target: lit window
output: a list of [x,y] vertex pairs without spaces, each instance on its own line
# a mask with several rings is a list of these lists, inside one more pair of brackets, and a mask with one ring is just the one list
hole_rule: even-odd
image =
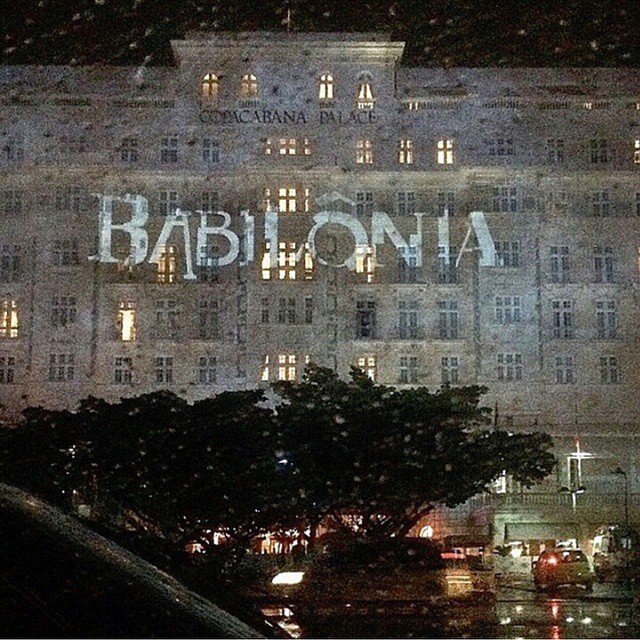
[[295,138],[280,138],[279,143],[279,154],[292,156],[296,155],[297,151],[297,142]]
[[634,164],[640,164],[640,139],[635,139],[634,142],[633,160]]
[[334,100],[334,80],[332,74],[324,74],[320,76],[319,82],[319,86],[318,95],[319,100]]
[[273,149],[273,140],[270,138],[268,138],[264,140],[264,154],[267,155],[272,155]]
[[303,138],[302,142],[303,150],[303,155],[307,156],[312,154],[311,153],[311,146],[310,139],[308,138]]
[[304,279],[309,280],[313,279],[314,275],[314,261],[313,254],[311,248],[310,243],[306,242],[305,244],[304,259]]
[[304,194],[303,209],[305,213],[309,213],[311,210],[311,189],[307,188],[304,189]]
[[296,213],[296,197],[297,193],[295,188],[279,188],[278,193],[278,211],[282,213]]
[[366,279],[368,283],[373,282],[375,267],[375,247],[368,245],[363,246],[359,244],[356,248],[356,273],[362,273],[366,274]]
[[296,242],[279,242],[278,253],[278,279],[281,280],[287,279],[292,280],[296,279]]
[[413,164],[414,160],[414,150],[413,141],[410,139],[402,139],[399,141],[398,156],[398,162],[401,164]]
[[266,242],[265,247],[263,253],[261,264],[261,274],[262,280],[271,280],[271,247],[270,242]]
[[133,379],[132,370],[132,357],[114,357],[114,384],[131,384]]
[[171,245],[166,247],[162,250],[160,252],[157,265],[157,284],[168,284],[175,283],[177,278],[177,260],[176,247]]
[[202,97],[206,99],[211,101],[215,101],[218,97],[219,93],[219,79],[215,74],[211,73],[207,73],[203,78],[201,84],[201,93]]
[[0,337],[5,338],[17,338],[19,329],[18,320],[18,308],[17,301],[13,299],[5,299],[0,301]]
[[269,381],[269,355],[265,355],[264,357],[261,376],[261,380],[264,381]]
[[360,139],[356,141],[356,164],[373,164],[373,150],[372,141],[367,139]]
[[454,157],[453,153],[454,143],[452,139],[442,139],[437,142],[437,163],[440,165],[452,165],[454,161]]
[[292,354],[280,354],[278,357],[278,380],[283,381],[295,381],[297,369],[296,364],[296,355]]
[[377,378],[377,369],[376,356],[372,355],[358,357],[357,365],[369,378],[371,380],[375,382]]
[[257,97],[258,93],[258,84],[256,76],[252,74],[246,74],[242,76],[240,86],[240,97],[246,99],[253,98]]
[[119,303],[118,316],[118,334],[121,341],[132,341],[136,340],[136,306],[134,302],[128,301],[123,301]]
[[359,79],[356,103],[358,109],[364,110],[373,109],[375,104],[375,99],[373,93],[372,82],[371,77],[367,74],[363,74]]

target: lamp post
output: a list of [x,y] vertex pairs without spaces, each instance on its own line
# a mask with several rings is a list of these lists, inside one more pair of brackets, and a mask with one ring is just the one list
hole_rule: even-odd
[[623,476],[624,480],[624,525],[625,529],[624,534],[624,555],[625,579],[628,580],[629,576],[629,549],[631,541],[630,537],[629,524],[628,501],[628,474],[619,466],[614,470],[613,474]]

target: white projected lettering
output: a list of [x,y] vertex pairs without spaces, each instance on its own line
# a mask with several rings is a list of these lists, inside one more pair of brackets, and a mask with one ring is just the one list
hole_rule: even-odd
[[[232,229],[232,216],[224,211],[209,212],[198,211],[194,214],[179,209],[174,213],[165,217],[153,249],[148,259],[149,241],[147,226],[149,221],[148,202],[143,196],[128,194],[124,196],[98,195],[100,202],[98,225],[98,250],[88,259],[104,263],[119,263],[123,258],[113,256],[114,234],[126,234],[130,253],[123,259],[129,266],[147,262],[157,264],[165,247],[180,242],[184,248],[182,259],[184,265],[183,280],[195,280],[197,276],[193,269],[194,255],[199,266],[203,266],[202,257],[208,255],[210,240],[222,239],[225,252],[221,255],[216,255],[215,264],[220,267],[227,266],[239,261],[242,266],[252,263],[256,256],[255,244],[256,240],[255,217],[247,210],[242,211],[237,220],[239,229]],[[330,265],[356,271],[356,248],[381,246],[388,240],[408,264],[410,253],[421,267],[423,263],[423,229],[425,213],[415,213],[415,232],[405,238],[387,213],[376,211],[372,213],[369,230],[354,214],[340,211],[320,211],[311,218],[311,227],[298,247],[298,260],[305,247],[320,264],[330,264],[316,251],[316,237],[323,228],[330,225],[344,228],[353,239],[353,252],[339,264]],[[479,266],[494,266],[495,246],[483,212],[475,211],[470,214],[466,235],[456,261],[457,265],[466,251],[476,250],[480,252]],[[271,258],[270,264],[276,264],[279,238],[279,212],[270,209],[264,214],[263,243],[270,248]],[[437,219],[437,244],[448,253],[450,242],[449,217],[445,216]],[[192,231],[190,222],[194,217],[200,221],[195,233],[195,247],[192,252]],[[114,222],[116,206],[120,217],[126,211],[130,217],[123,222]],[[475,235],[477,246],[469,247],[471,235]]]

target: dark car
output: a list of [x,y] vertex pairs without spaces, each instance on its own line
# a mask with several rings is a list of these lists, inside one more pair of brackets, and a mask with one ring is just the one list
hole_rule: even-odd
[[563,586],[577,586],[584,587],[588,592],[593,588],[594,574],[586,555],[580,549],[569,549],[557,548],[552,550],[545,550],[538,558],[533,567],[533,578],[536,589],[542,591]]

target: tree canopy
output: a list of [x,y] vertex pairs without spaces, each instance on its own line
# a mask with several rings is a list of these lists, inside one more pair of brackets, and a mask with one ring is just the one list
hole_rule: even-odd
[[0,468],[3,478],[65,505],[90,504],[93,518],[124,527],[138,526],[181,544],[204,530],[222,530],[243,548],[260,533],[294,527],[313,531],[321,521],[343,529],[357,528],[362,535],[375,538],[406,534],[416,522],[438,504],[456,506],[483,490],[504,471],[526,486],[543,479],[553,469],[552,440],[547,434],[516,434],[488,429],[490,410],[481,406],[482,387],[444,387],[432,393],[425,388],[397,389],[372,382],[361,370],[353,369],[350,380],[341,380],[331,369],[309,366],[301,382],[274,384],[275,402],[269,402],[262,390],[227,392],[191,405],[166,390],[113,403],[90,397],[74,411],[26,409],[22,425],[2,432]]

